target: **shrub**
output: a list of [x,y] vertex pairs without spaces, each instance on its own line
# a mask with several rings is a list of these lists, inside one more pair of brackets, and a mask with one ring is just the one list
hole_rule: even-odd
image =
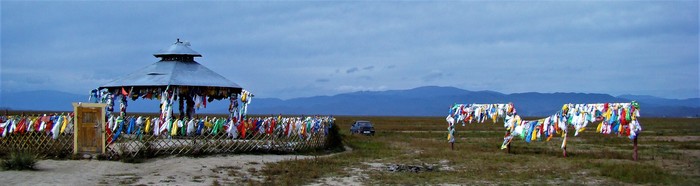
[[342,142],[342,137],[340,133],[338,128],[340,128],[335,124],[331,124],[329,128],[328,135],[325,142],[325,146],[326,150],[336,151],[337,152],[343,151],[344,149]]
[[5,170],[34,170],[34,166],[35,166],[37,161],[36,156],[32,153],[28,151],[15,151],[10,154],[9,158],[2,161],[2,168]]

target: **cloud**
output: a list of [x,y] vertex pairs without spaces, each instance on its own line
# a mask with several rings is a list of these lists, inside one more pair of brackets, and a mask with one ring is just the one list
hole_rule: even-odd
[[374,66],[368,66],[361,68],[357,67],[353,67],[346,70],[347,75],[348,74],[362,71],[368,71],[374,69]]
[[[292,97],[333,94],[356,90],[372,90],[378,87],[405,88],[437,84],[468,89],[472,86],[506,93],[535,91],[544,92],[594,92],[624,94],[631,92],[666,97],[696,97],[700,91],[697,2],[609,2],[605,1],[583,2],[384,2],[323,3],[315,2],[176,2],[165,4],[153,2],[77,2],[10,1],[2,3],[2,64],[0,81],[2,90],[18,90],[57,89],[81,94],[114,78],[157,61],[151,54],[170,45],[177,38],[190,41],[193,49],[203,55],[198,62],[263,97]],[[33,78],[21,74],[50,76],[50,80]],[[282,92],[280,86],[294,91]],[[371,81],[357,81],[370,77]],[[172,10],[185,10],[175,14]]]
[[357,78],[360,80],[368,81],[373,80],[373,78],[369,76],[361,76]]
[[426,82],[430,82],[441,79],[444,75],[444,73],[438,70],[433,70],[428,74],[422,77],[422,80]]
[[374,87],[361,86],[343,85],[342,86],[338,86],[335,90],[339,91],[340,92],[346,92],[365,91],[381,91],[386,90],[387,86],[383,85],[378,86]]
[[354,68],[347,69],[346,72],[347,73],[349,74],[352,73],[359,71],[360,70],[356,67],[352,67]]

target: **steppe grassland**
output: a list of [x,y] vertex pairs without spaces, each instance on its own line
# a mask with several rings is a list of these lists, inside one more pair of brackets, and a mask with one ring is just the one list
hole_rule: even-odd
[[[313,183],[322,178],[343,178],[352,177],[366,184],[470,184],[607,184],[648,184],[693,185],[700,182],[700,119],[684,119],[644,118],[640,121],[645,129],[639,138],[639,161],[632,161],[632,142],[628,138],[595,133],[595,125],[590,125],[588,129],[575,137],[570,134],[567,147],[569,157],[563,158],[560,147],[562,138],[558,136],[549,141],[534,141],[528,144],[519,139],[513,142],[510,155],[500,148],[504,132],[502,121],[479,124],[475,123],[457,126],[457,142],[454,150],[450,150],[446,137],[447,124],[442,117],[369,117],[339,116],[336,122],[340,127],[346,145],[352,148],[352,151],[332,156],[268,164],[262,172],[267,176],[266,183],[293,184]],[[375,136],[349,135],[350,124],[355,120],[369,120],[374,123],[377,132]],[[421,165],[434,165],[438,170],[415,173],[387,171],[386,166],[392,164]]]

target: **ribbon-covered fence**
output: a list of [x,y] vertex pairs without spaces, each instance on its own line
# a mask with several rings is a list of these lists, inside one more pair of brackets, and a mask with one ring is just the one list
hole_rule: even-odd
[[541,140],[549,141],[554,136],[560,134],[563,138],[561,147],[566,157],[566,145],[569,125],[574,128],[574,136],[585,130],[589,124],[595,123],[599,122],[596,128],[596,132],[604,134],[614,134],[627,137],[634,141],[635,150],[633,159],[637,160],[636,145],[636,139],[642,128],[637,118],[640,116],[639,111],[639,104],[634,101],[630,103],[607,103],[585,104],[564,104],[561,110],[554,114],[548,117],[534,120],[523,120],[517,113],[516,109],[512,103],[504,104],[454,104],[450,109],[449,115],[446,118],[449,133],[454,130],[455,123],[462,123],[463,127],[466,123],[477,122],[482,123],[491,119],[494,123],[499,119],[503,119],[506,132],[500,149],[508,149],[512,140],[518,136],[526,142]]
[[[198,118],[187,120],[174,120],[160,123],[158,117],[130,116],[126,117],[118,116],[111,116],[105,126],[106,138],[106,156],[116,158],[163,155],[184,155],[218,153],[257,152],[291,152],[325,147],[329,130],[334,124],[335,118],[326,116],[288,117],[258,117],[241,120],[233,120],[226,118]],[[74,124],[72,114],[62,115],[24,116],[0,116],[0,153],[6,153],[17,150],[28,150],[45,157],[64,156],[69,155],[73,150],[73,130]]]

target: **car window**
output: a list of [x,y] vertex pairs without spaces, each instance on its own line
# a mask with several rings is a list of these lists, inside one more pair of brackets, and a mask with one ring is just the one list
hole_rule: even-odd
[[371,123],[367,122],[362,122],[358,123],[359,126],[366,127],[371,127],[372,126]]

